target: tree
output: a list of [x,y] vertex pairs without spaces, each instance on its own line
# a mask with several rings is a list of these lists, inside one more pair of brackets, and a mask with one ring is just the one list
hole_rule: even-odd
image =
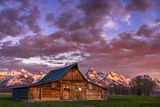
[[149,96],[152,91],[153,91],[154,87],[156,84],[155,83],[149,75],[145,75],[141,76],[137,76],[131,80],[130,85],[134,95],[135,94],[142,96],[142,95],[147,96]]
[[129,87],[126,86],[122,84],[112,84],[108,87],[109,89],[109,93],[112,95],[128,95],[129,93]]

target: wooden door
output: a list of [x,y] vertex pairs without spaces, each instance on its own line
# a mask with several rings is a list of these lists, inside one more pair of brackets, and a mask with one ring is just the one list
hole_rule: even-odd
[[101,91],[101,98],[102,100],[106,100],[106,92],[103,88]]
[[72,95],[72,99],[75,100],[85,100],[85,90],[83,90],[83,88],[79,86],[73,86]]
[[64,87],[63,90],[63,100],[69,100],[70,98],[69,99],[70,92],[70,88],[68,87]]
[[40,88],[38,87],[34,87],[33,90],[32,96],[33,94],[32,99],[35,100],[40,100]]
[[85,91],[83,87],[79,87],[77,93],[77,99],[80,100],[85,100]]

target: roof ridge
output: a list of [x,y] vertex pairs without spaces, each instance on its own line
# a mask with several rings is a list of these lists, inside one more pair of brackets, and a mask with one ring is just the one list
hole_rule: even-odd
[[52,70],[50,72],[63,69],[70,66],[76,65],[78,63],[74,63],[63,67]]

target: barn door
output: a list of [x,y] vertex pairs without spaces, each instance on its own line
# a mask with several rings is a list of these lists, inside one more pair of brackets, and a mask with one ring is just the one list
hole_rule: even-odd
[[32,99],[35,100],[40,100],[40,88],[38,87],[34,87],[33,90],[32,96],[33,94]]
[[85,96],[87,96],[85,94],[86,92],[83,87],[79,87],[77,93],[78,91],[78,99],[81,100],[85,100]]
[[73,86],[73,91],[72,89],[73,97],[72,99],[75,100],[85,100],[85,92],[82,87],[78,86]]
[[63,100],[69,100],[70,89],[69,86],[64,86],[63,91]]

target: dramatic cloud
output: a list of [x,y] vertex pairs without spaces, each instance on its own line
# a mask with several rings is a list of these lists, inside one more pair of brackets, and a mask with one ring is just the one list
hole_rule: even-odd
[[37,5],[33,5],[35,4],[30,0],[24,1],[26,0],[1,0],[0,20],[0,39],[2,39],[7,36],[16,36],[23,35],[29,31],[27,30],[30,30],[36,33],[39,32],[40,32],[40,28],[37,22],[37,19],[40,18],[40,13]]
[[[114,13],[115,9],[120,3],[116,0],[111,1],[109,0],[104,0],[100,1],[94,0],[83,0],[79,2],[81,3],[74,3],[70,1],[66,2],[67,1],[61,1],[60,4],[61,11],[62,11],[57,18],[53,16],[56,16],[52,13],[51,13],[46,16],[46,20],[54,26],[56,26],[66,34],[60,36],[63,38],[67,41],[71,41],[90,44],[95,42],[96,41],[104,42],[104,41],[101,36],[102,31],[103,33],[104,22],[106,22],[110,19],[107,17],[109,17]],[[72,4],[72,8],[69,7],[71,7],[70,5]]]
[[7,57],[0,57],[0,62],[1,66],[0,70],[3,71],[10,71],[14,69],[15,70],[20,70],[22,68],[27,69],[25,70],[32,71],[34,73],[45,72],[45,73],[53,69],[55,67],[50,67],[46,65],[42,64],[35,64],[33,63],[27,64],[23,62],[22,61],[15,58]]
[[[97,53],[93,55],[94,51],[87,51],[85,52],[89,52],[91,56],[87,57],[84,62],[81,62],[83,67],[86,63],[86,66],[90,67],[92,66],[96,66],[98,70],[102,70],[102,68],[106,69],[107,71],[114,70],[118,71],[123,74],[125,71],[125,74],[131,77],[135,76],[137,73],[141,74],[145,74],[145,73],[149,74],[153,76],[158,76],[156,75],[160,74],[158,65],[160,64],[159,57],[160,59],[160,50],[159,46],[160,34],[160,30],[159,23],[157,23],[157,24],[153,26],[143,25],[136,31],[135,32],[131,31],[125,32],[120,33],[116,38],[112,39],[110,43],[109,48],[105,47],[106,48],[101,47],[103,51],[98,50],[101,48],[96,49],[96,45],[94,48],[90,48],[90,49],[97,50]],[[157,18],[156,23],[158,20]]]
[[130,0],[127,6],[125,7],[130,11],[135,11],[144,12],[148,9],[152,7],[151,2],[151,0]]
[[[92,66],[99,70],[103,70],[109,72],[110,70],[114,70],[128,76],[132,77],[138,74],[146,74],[145,73],[153,75],[157,72],[159,75],[160,53],[160,22],[157,10],[158,10],[158,2],[149,0],[131,0],[127,1],[113,0],[82,0],[78,1],[70,0],[62,0],[56,1],[48,0],[45,4],[40,0],[35,1],[31,0],[1,0],[0,3],[0,63],[1,65],[0,70],[7,70],[24,68],[33,72],[38,72],[40,71],[47,72],[52,69],[70,64],[75,62],[79,62],[81,71],[84,73]],[[151,12],[157,15],[155,20],[149,20],[143,15],[147,12]],[[144,19],[149,21],[151,23],[146,23]]]

